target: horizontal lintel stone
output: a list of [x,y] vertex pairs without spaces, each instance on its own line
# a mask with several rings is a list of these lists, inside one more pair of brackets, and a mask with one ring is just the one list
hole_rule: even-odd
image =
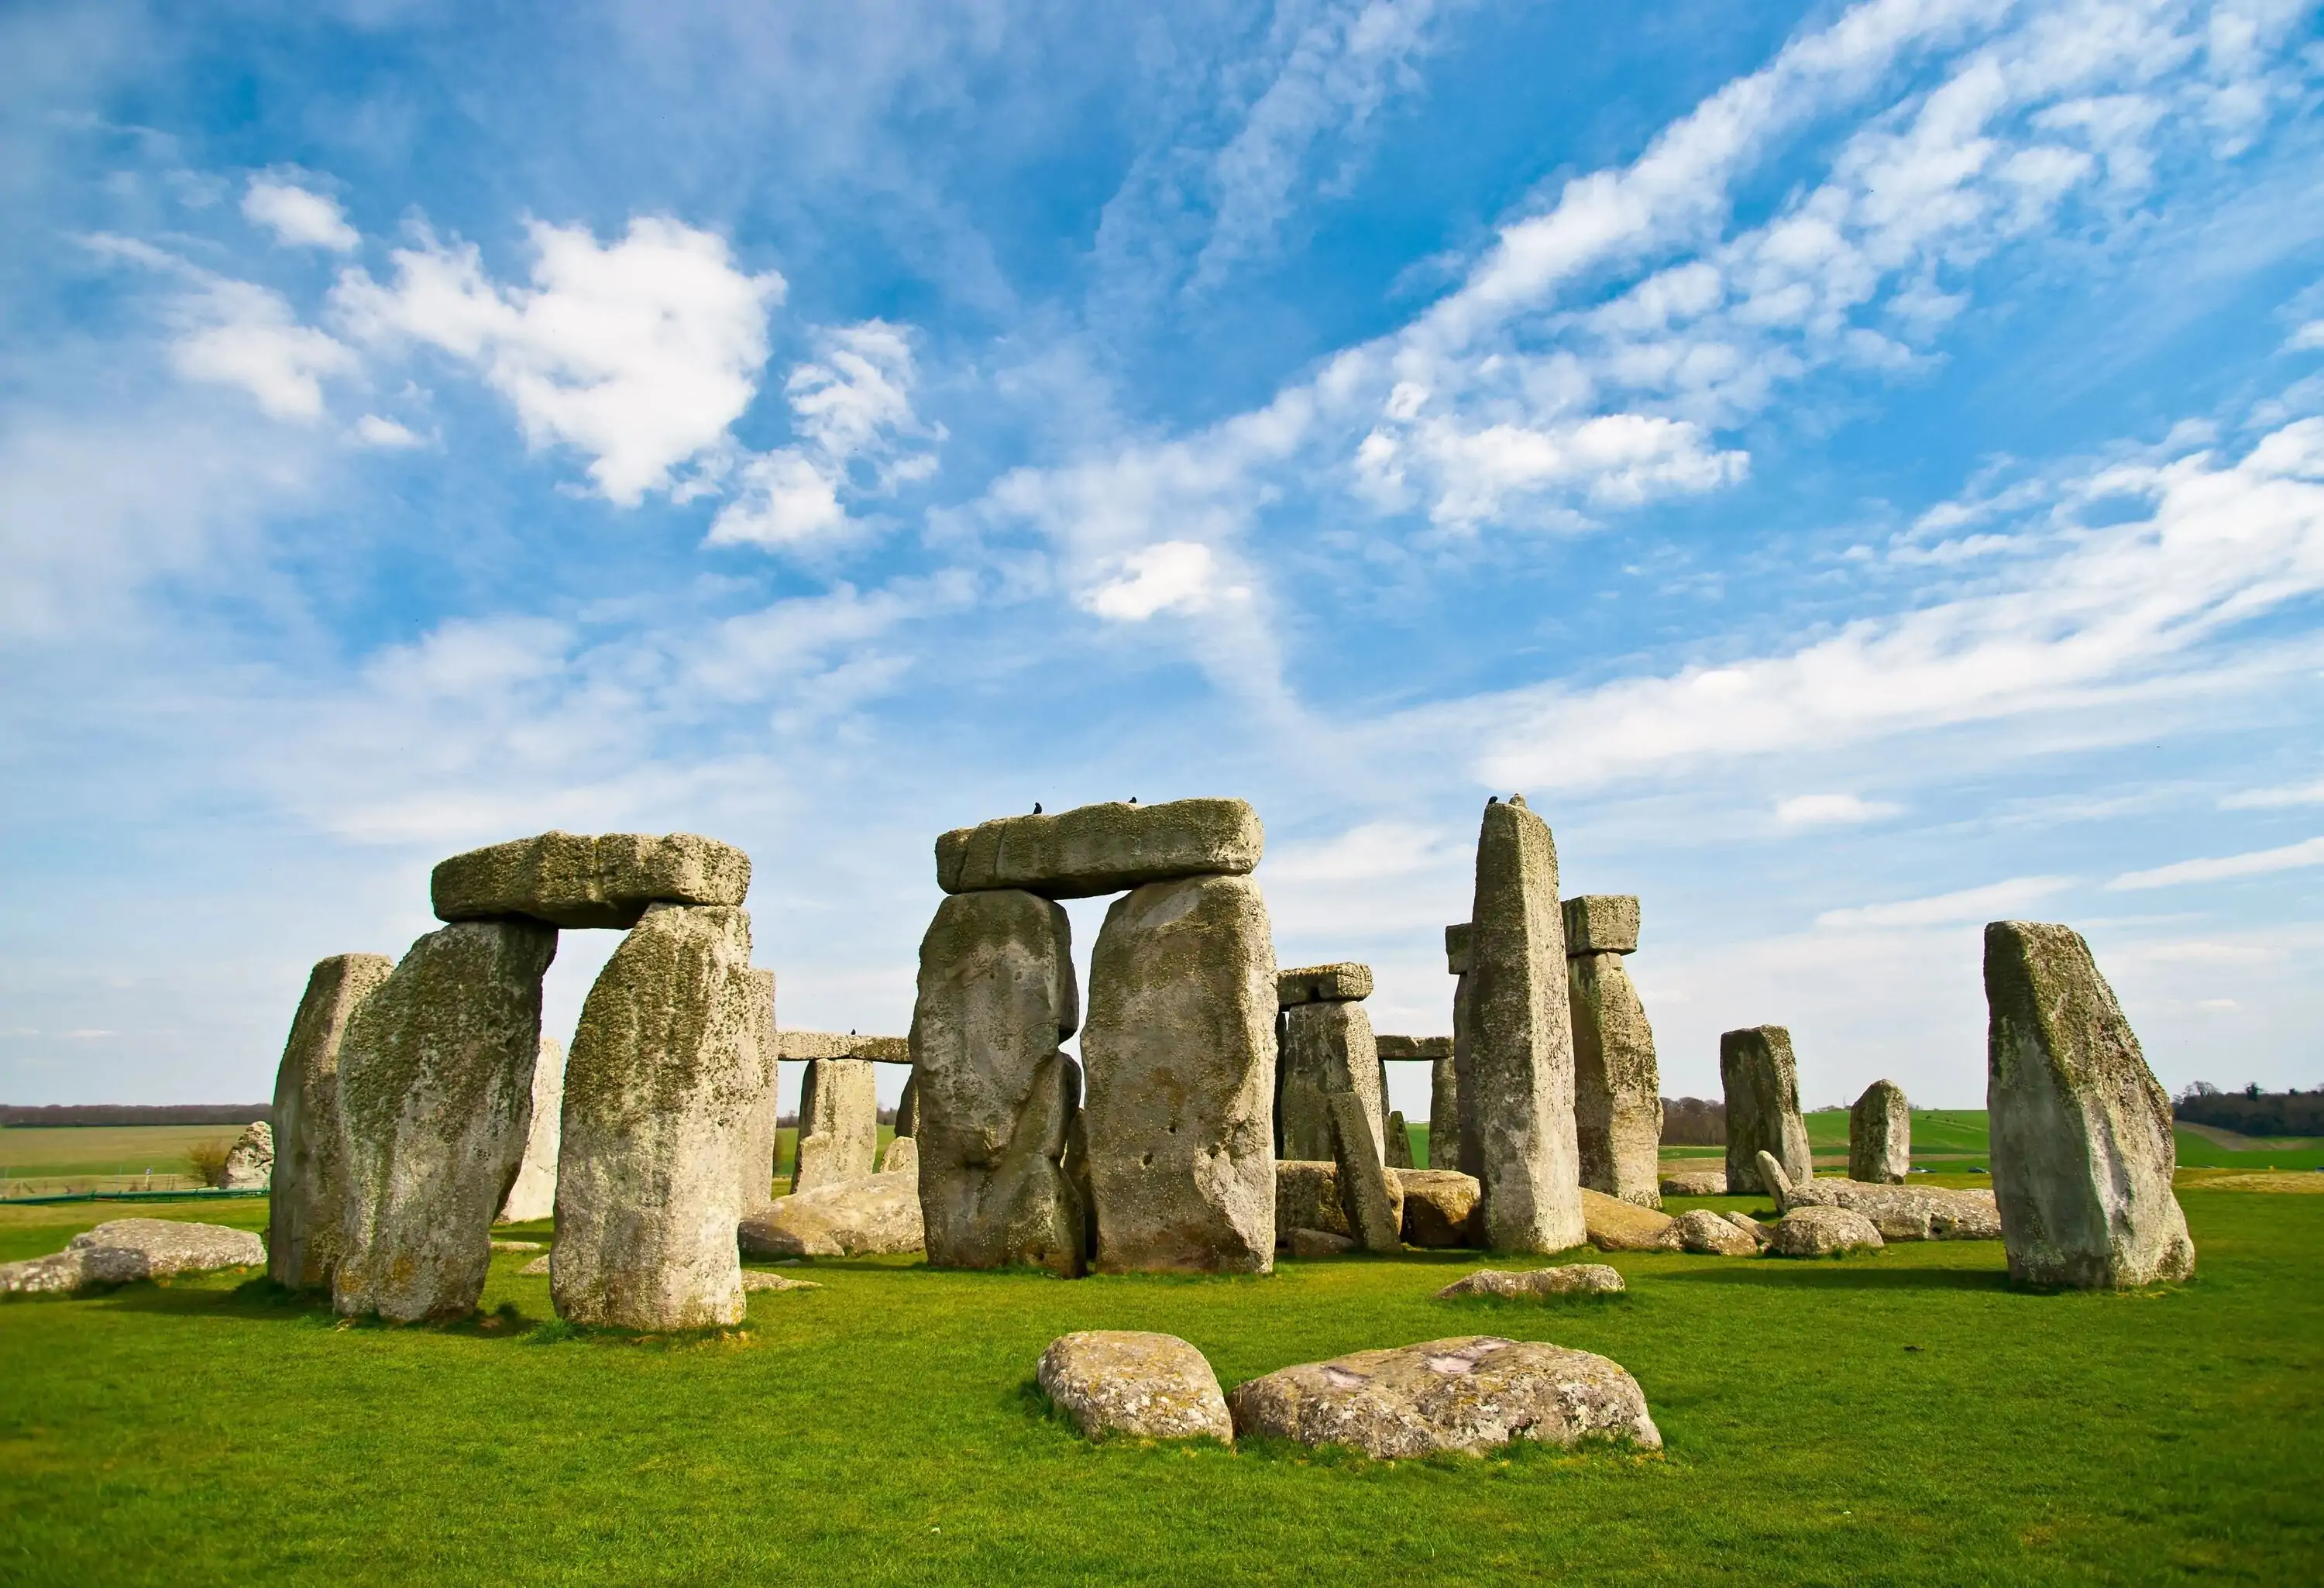
[[1453,1039],[1449,1036],[1418,1038],[1400,1035],[1376,1035],[1375,1041],[1379,1058],[1382,1061],[1434,1061],[1453,1057]]
[[447,922],[512,918],[532,919],[563,928],[631,928],[651,903],[665,902],[693,906],[741,906],[749,893],[751,860],[742,849],[697,835],[615,834],[587,836],[553,831],[459,854],[437,864],[431,877],[431,903],[438,918]]
[[1278,1007],[1288,1008],[1313,1002],[1360,1001],[1370,996],[1375,985],[1370,966],[1354,963],[1338,963],[1278,971],[1277,976]]
[[1193,876],[1248,874],[1256,869],[1263,849],[1263,828],[1250,803],[1231,799],[1187,799],[1148,807],[1124,802],[1087,806],[1056,814],[1006,817],[945,833],[936,841],[939,886],[952,893],[1015,888],[1056,900],[1120,893],[1148,883]]
[[1587,895],[1564,900],[1562,903],[1566,954],[1569,957],[1602,953],[1630,954],[1637,950],[1639,932],[1639,900],[1636,896]]
[[889,1036],[863,1036],[779,1029],[777,1034],[778,1058],[786,1061],[828,1059],[852,1059],[910,1065],[908,1038]]

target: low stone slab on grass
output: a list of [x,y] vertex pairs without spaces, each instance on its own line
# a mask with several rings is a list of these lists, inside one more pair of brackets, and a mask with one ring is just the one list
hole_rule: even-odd
[[1677,1251],[1675,1222],[1671,1216],[1586,1187],[1580,1192],[1588,1242],[1602,1251]]
[[1308,1445],[1345,1445],[1383,1461],[1446,1452],[1481,1454],[1520,1438],[1570,1447],[1590,1439],[1628,1440],[1641,1448],[1660,1449],[1662,1441],[1636,1380],[1609,1358],[1546,1343],[1523,1343],[1493,1336],[1464,1336],[1349,1354],[1331,1361],[1288,1367],[1240,1385],[1228,1400],[1237,1434],[1286,1438]]
[[742,1269],[741,1276],[742,1288],[746,1293],[788,1291],[821,1288],[820,1283],[753,1269]]
[[225,1268],[262,1266],[267,1261],[264,1242],[254,1232],[200,1223],[143,1218],[108,1221],[78,1235],[60,1252],[0,1266],[0,1294],[69,1294],[102,1287]]
[[1855,1251],[1881,1250],[1885,1243],[1878,1229],[1863,1214],[1839,1207],[1803,1206],[1787,1213],[1774,1227],[1766,1251],[1770,1256],[1799,1258],[1838,1256]]
[[1351,1236],[1312,1228],[1294,1228],[1287,1233],[1285,1243],[1292,1257],[1306,1258],[1342,1255],[1359,1250],[1360,1243]]
[[876,1173],[779,1198],[739,1222],[738,1237],[742,1252],[753,1257],[824,1257],[907,1254],[923,1251],[924,1228],[916,1175]]
[[1687,1251],[1701,1254],[1728,1256],[1753,1256],[1761,1249],[1759,1240],[1722,1215],[1707,1210],[1697,1209],[1678,1216],[1674,1228],[1681,1246]]
[[1480,1269],[1437,1291],[1440,1300],[1480,1296],[1511,1298],[1534,1298],[1555,1295],[1580,1294],[1603,1295],[1622,1293],[1628,1288],[1620,1273],[1610,1266],[1600,1264],[1570,1264],[1523,1271]]
[[1789,1178],[1769,1154],[1759,1154],[1759,1172],[1783,1212],[1804,1206],[1837,1207],[1860,1214],[1872,1222],[1886,1241],[2001,1239],[1998,1207],[1991,1189],[1955,1190],[1938,1186],[1895,1185],[1834,1177]]
[[1471,1217],[1480,1193],[1480,1182],[1473,1177],[1449,1169],[1403,1169],[1393,1170],[1403,1190],[1403,1242],[1422,1248],[1453,1248],[1470,1244]]
[[550,1257],[546,1252],[523,1265],[518,1271],[521,1276],[548,1278],[550,1272]]
[[1072,1333],[1053,1341],[1041,1356],[1036,1376],[1042,1390],[1090,1437],[1115,1435],[1153,1439],[1210,1437],[1231,1444],[1235,1430],[1215,1375],[1204,1355],[1186,1341],[1163,1333],[1103,1330]]
[[1674,1169],[1663,1172],[1660,1180],[1660,1190],[1664,1196],[1720,1196],[1728,1194],[1728,1178],[1723,1168]]

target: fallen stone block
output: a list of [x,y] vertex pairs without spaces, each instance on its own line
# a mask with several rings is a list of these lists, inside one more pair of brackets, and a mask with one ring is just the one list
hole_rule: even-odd
[[1043,1392],[1090,1438],[1116,1436],[1160,1440],[1207,1437],[1231,1444],[1234,1427],[1214,1372],[1198,1350],[1176,1336],[1141,1331],[1101,1330],[1068,1334],[1052,1342],[1038,1361],[1036,1378]]
[[530,1260],[518,1269],[521,1276],[548,1278],[551,1271],[550,1254],[545,1253]]
[[915,1177],[899,1175],[872,1175],[780,1198],[739,1221],[738,1238],[741,1252],[756,1258],[838,1257],[918,1253],[924,1249],[924,1225]]
[[264,1243],[255,1233],[208,1223],[145,1218],[108,1221],[73,1236],[63,1251],[0,1265],[0,1294],[67,1294],[185,1273],[265,1265],[268,1257]]
[[1480,1193],[1479,1183],[1471,1177],[1452,1170],[1404,1168],[1394,1174],[1403,1196],[1403,1242],[1417,1247],[1441,1249],[1471,1244],[1471,1221]]
[[1520,1299],[1567,1294],[1608,1295],[1623,1293],[1627,1287],[1622,1275],[1610,1266],[1599,1264],[1571,1264],[1523,1271],[1480,1269],[1437,1291],[1440,1300],[1480,1296]]
[[744,851],[700,836],[623,834],[583,836],[556,831],[463,853],[438,863],[431,877],[431,899],[438,918],[447,922],[525,917],[561,928],[628,929],[655,901],[705,906],[741,906],[747,896],[752,865]]
[[1938,1239],[1999,1239],[2001,1234],[1990,1191],[1958,1191],[1936,1186],[1876,1184],[1826,1177],[1792,1182],[1768,1154],[1761,1153],[1758,1166],[1762,1180],[1774,1186],[1779,1211],[1806,1206],[1839,1207],[1863,1214],[1877,1227],[1885,1240],[1908,1242]]
[[1659,1188],[1664,1196],[1720,1196],[1729,1194],[1727,1172],[1722,1168],[1680,1169],[1662,1174]]
[[1263,851],[1263,829],[1254,808],[1240,799],[1189,799],[1151,806],[1106,802],[1055,814],[1001,818],[941,835],[935,845],[939,885],[947,894],[1015,887],[1056,899],[1102,896],[1162,882],[1201,876],[1241,876],[1255,870]]
[[741,1277],[742,1288],[747,1293],[790,1291],[821,1288],[822,1285],[816,1282],[757,1270],[744,1269]]
[[1588,1242],[1602,1251],[1676,1251],[1675,1222],[1667,1215],[1584,1187],[1580,1195]]
[[1773,1228],[1766,1252],[1772,1257],[1816,1258],[1882,1249],[1884,1242],[1878,1229],[1864,1215],[1842,1208],[1824,1206],[1801,1206],[1784,1214]]
[[1360,1242],[1352,1237],[1316,1229],[1296,1228],[1288,1232],[1285,1243],[1291,1255],[1301,1258],[1311,1258],[1343,1255],[1361,1250]]
[[1674,1229],[1679,1246],[1692,1253],[1727,1256],[1750,1256],[1760,1250],[1760,1241],[1722,1215],[1707,1210],[1698,1209],[1677,1215]]

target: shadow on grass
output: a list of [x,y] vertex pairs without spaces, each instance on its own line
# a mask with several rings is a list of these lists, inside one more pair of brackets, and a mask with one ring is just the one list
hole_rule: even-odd
[[1848,1260],[1733,1260],[1731,1266],[1692,1268],[1655,1273],[1651,1277],[1655,1283],[1706,1284],[1764,1288],[1808,1287],[1828,1289],[1908,1290],[1915,1289],[2004,1291],[2011,1288],[2006,1271],[1942,1268],[1880,1267],[1876,1258]]

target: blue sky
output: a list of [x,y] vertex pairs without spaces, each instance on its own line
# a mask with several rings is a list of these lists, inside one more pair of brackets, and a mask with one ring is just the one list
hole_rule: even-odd
[[[1871,0],[1854,5],[1333,4],[697,5],[20,5],[0,22],[0,743],[7,793],[0,926],[0,1096],[24,1103],[263,1097],[308,964],[331,951],[398,951],[428,927],[426,872],[447,853],[549,827],[705,831],[752,852],[756,943],[787,1026],[902,1029],[938,830],[1044,804],[1239,793],[1259,807],[1280,959],[1370,961],[1380,1029],[1448,1029],[1441,927],[1466,916],[1477,815],[1488,793],[1523,790],[1555,829],[1566,890],[1639,893],[1645,944],[1630,963],[1657,1029],[1666,1094],[1715,1094],[1719,1030],[1790,1024],[1812,1106],[1892,1076],[1919,1102],[1974,1106],[1984,1092],[1978,926],[2003,915],[2069,921],[2089,936],[2165,1084],[2324,1084],[2324,35],[2313,5]],[[567,1031],[611,934],[567,934],[549,983],[550,1029]],[[1102,905],[1074,909],[1084,966]]]

